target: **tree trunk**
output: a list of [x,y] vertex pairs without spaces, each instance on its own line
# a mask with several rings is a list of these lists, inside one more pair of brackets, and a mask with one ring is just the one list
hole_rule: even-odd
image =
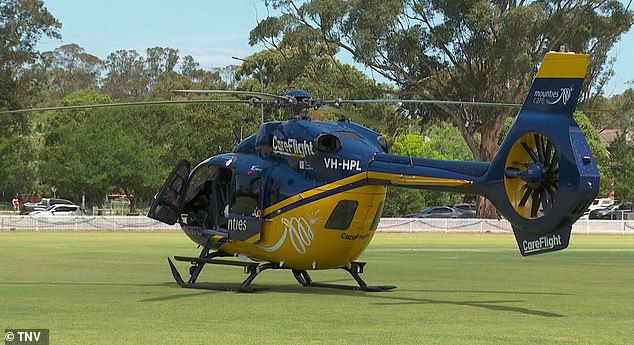
[[[480,131],[481,137],[479,155],[483,162],[484,161],[491,162],[498,148],[498,139],[504,123],[499,117],[495,120],[490,122],[482,127]],[[483,197],[477,197],[476,212],[477,217],[482,218],[495,219],[499,218],[496,208],[489,200]]]
[[495,219],[499,219],[498,215],[497,210],[493,204],[489,200],[482,196],[478,196],[476,204],[476,214],[478,218]]
[[130,211],[129,209],[130,214],[132,214],[136,213],[137,203],[137,197],[136,195],[131,193],[127,188],[124,188],[124,192],[130,203]]

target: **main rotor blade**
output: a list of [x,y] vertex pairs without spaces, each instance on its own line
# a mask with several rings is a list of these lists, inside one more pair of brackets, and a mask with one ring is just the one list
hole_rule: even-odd
[[25,109],[2,111],[0,111],[0,114],[5,113],[20,113],[33,112],[57,110],[76,109],[102,108],[111,107],[137,106],[150,105],[173,104],[194,104],[217,103],[249,104],[254,102],[247,100],[170,100],[168,101],[155,101],[133,102],[99,104],[81,105],[64,106],[46,107]]
[[261,92],[244,91],[232,90],[171,90],[172,92],[181,93],[187,93],[210,94],[223,94],[240,96],[263,97],[276,99],[288,101],[288,98],[277,95]]
[[514,103],[506,103],[484,102],[466,101],[444,100],[414,100],[392,99],[367,99],[363,100],[342,100],[328,101],[328,103],[338,104],[349,103],[355,104],[356,103],[399,103],[422,104],[433,104],[456,105],[466,105],[481,106],[500,107],[519,108],[523,105]]

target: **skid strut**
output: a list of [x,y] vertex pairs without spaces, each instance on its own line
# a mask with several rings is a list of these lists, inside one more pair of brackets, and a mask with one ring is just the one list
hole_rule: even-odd
[[293,269],[292,271],[295,278],[302,286],[309,287],[315,287],[332,288],[354,290],[359,290],[371,292],[386,291],[397,287],[393,285],[387,285],[371,286],[366,283],[360,276],[366,263],[364,262],[353,262],[348,265],[340,267],[339,268],[346,271],[354,278],[358,285],[358,286],[335,284],[328,283],[314,282],[306,270],[297,270]]
[[[219,290],[245,292],[253,292],[257,290],[249,286],[257,276],[262,272],[269,269],[288,269],[273,263],[264,263],[219,259],[219,257],[226,257],[231,255],[220,251],[210,252],[211,240],[209,240],[204,247],[198,257],[190,257],[176,256],[173,258],[177,261],[189,262],[193,265],[189,268],[190,278],[185,282],[170,258],[168,256],[168,262],[173,276],[178,285],[184,288],[189,288]],[[237,287],[223,287],[203,285],[196,284],[196,280],[206,264],[211,264],[235,266],[240,266],[244,268],[244,272],[249,276]],[[360,262],[353,262],[350,264],[339,268],[347,271],[357,281],[358,286],[354,286],[326,283],[314,282],[306,270],[301,270],[291,269],[295,278],[302,286],[309,287],[318,287],[370,291],[384,291],[393,289],[397,286],[388,285],[376,286],[368,286],[360,276],[366,263]]]
[[[261,264],[254,262],[248,262],[218,259],[218,257],[226,257],[231,255],[220,251],[210,252],[211,244],[211,239],[209,239],[198,257],[191,257],[175,256],[174,260],[189,262],[193,265],[189,268],[190,278],[186,283],[182,278],[178,270],[168,256],[168,262],[173,276],[178,285],[185,288],[206,289],[245,292],[252,292],[257,291],[249,286],[259,273],[269,268],[273,268],[273,264]],[[244,272],[249,275],[242,283],[239,287],[225,287],[205,286],[196,284],[196,280],[206,264],[213,264],[235,266],[240,266],[244,268]]]

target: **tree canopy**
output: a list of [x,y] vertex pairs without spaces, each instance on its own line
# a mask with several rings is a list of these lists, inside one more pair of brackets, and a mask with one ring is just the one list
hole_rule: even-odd
[[616,139],[611,145],[610,150],[612,157],[618,158],[611,161],[611,166],[614,177],[614,196],[621,201],[627,201],[634,202],[634,142],[628,142],[627,138],[629,131],[626,127],[619,134]]
[[[435,159],[462,160],[469,160],[473,157],[459,131],[454,125],[447,122],[439,122],[427,126],[420,134],[404,133],[396,135],[394,142],[391,148],[391,152],[396,154],[417,156]],[[439,205],[450,205],[457,202],[459,195],[452,193],[433,191],[407,189],[395,187],[389,187],[384,212],[385,216],[400,217],[421,210],[425,207]]]
[[30,95],[24,92],[30,89],[22,84],[36,82],[25,77],[27,64],[34,62],[39,56],[35,47],[41,37],[60,38],[59,31],[61,25],[48,11],[41,0],[0,0],[0,37],[2,37],[2,44],[0,44],[0,107],[18,107],[21,101],[27,100]]
[[[32,68],[32,64],[38,59],[39,55],[35,47],[38,41],[43,37],[60,38],[58,29],[62,26],[48,11],[41,0],[0,0],[0,79],[0,109],[7,108],[16,108],[33,104],[33,100],[38,98],[37,94],[42,90],[46,76],[40,67]],[[23,115],[5,116],[0,117],[0,152],[2,159],[0,166],[0,189],[11,194],[24,190],[34,178],[33,174],[30,168],[30,164],[34,159],[34,153],[30,136],[30,125],[27,116]]]

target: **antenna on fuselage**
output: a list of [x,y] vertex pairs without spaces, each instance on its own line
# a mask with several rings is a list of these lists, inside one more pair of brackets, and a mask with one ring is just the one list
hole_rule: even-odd
[[234,135],[236,142],[236,146],[238,143],[239,145],[242,140],[241,136],[239,136],[235,129],[232,128],[232,131]]

